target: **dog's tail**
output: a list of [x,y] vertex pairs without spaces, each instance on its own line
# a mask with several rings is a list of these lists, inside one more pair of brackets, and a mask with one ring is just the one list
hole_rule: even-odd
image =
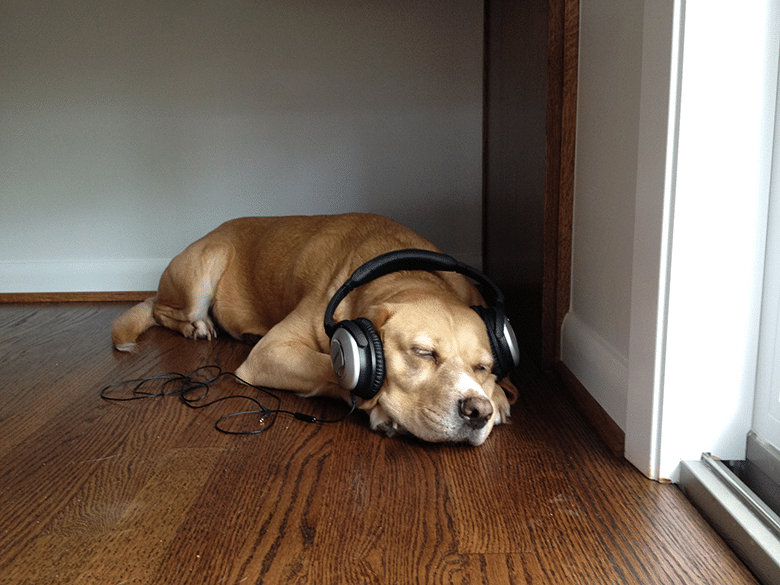
[[136,340],[138,336],[150,327],[156,324],[153,314],[153,307],[157,300],[157,297],[152,297],[134,306],[124,313],[114,321],[111,332],[113,344],[117,350],[127,352],[133,351],[136,346]]

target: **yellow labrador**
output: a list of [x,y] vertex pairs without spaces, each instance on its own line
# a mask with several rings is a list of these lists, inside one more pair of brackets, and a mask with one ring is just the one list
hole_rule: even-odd
[[[467,441],[477,446],[483,443],[495,424],[506,422],[517,391],[506,373],[518,359],[516,339],[502,312],[503,296],[484,275],[444,255],[418,234],[386,218],[365,213],[336,216],[245,218],[229,221],[191,245],[173,259],[161,277],[157,295],[130,309],[116,320],[111,331],[115,348],[122,351],[134,350],[138,335],[157,323],[191,338],[214,338],[217,325],[237,339],[260,339],[235,374],[252,384],[298,392],[306,396],[356,397],[358,408],[368,412],[372,429],[389,433],[409,433],[428,441]],[[486,301],[468,277],[482,283]]]

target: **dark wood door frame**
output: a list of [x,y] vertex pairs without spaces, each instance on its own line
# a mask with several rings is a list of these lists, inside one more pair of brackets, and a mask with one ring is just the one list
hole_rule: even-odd
[[569,310],[572,262],[572,240],[577,100],[579,30],[579,0],[549,0],[548,41],[548,79],[545,194],[544,217],[542,316],[542,340],[541,365],[543,369],[555,371],[581,411],[613,453],[622,457],[626,435],[561,360],[561,331],[564,318]]
[[546,172],[544,219],[544,267],[542,305],[542,365],[545,369],[552,368],[560,359],[560,336],[562,324],[570,303],[573,202],[576,122],[579,28],[579,0],[550,0],[548,28],[548,84],[547,117]]

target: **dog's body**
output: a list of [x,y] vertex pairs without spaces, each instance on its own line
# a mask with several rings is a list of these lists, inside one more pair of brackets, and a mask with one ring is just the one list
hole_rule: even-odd
[[[157,295],[130,309],[116,320],[111,331],[116,349],[132,351],[138,336],[155,323],[181,332],[185,337],[210,339],[216,335],[215,322],[235,338],[260,339],[235,374],[251,384],[294,391],[307,396],[323,395],[349,399],[349,392],[339,385],[329,357],[330,341],[323,327],[323,315],[330,299],[358,266],[388,251],[411,248],[438,251],[429,241],[387,218],[363,213],[338,216],[245,218],[227,222],[193,244],[171,261],[161,278]],[[498,384],[492,372],[493,358],[484,323],[471,306],[484,304],[480,294],[467,278],[454,272],[401,271],[383,276],[354,290],[337,306],[334,321],[367,317],[380,335],[384,350],[386,377],[378,396],[358,403],[360,408],[369,412],[372,429],[389,432],[408,432],[428,441],[467,441],[476,445],[483,443],[494,425],[508,420],[510,399],[516,398],[516,390],[507,377]]]

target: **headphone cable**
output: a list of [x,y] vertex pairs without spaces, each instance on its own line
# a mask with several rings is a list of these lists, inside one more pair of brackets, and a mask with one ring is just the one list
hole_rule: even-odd
[[[355,395],[351,393],[351,409],[344,415],[335,419],[323,419],[304,413],[280,409],[281,399],[269,389],[249,383],[232,372],[223,372],[219,365],[204,365],[187,374],[169,372],[143,378],[138,378],[112,383],[101,389],[99,397],[108,401],[119,402],[175,395],[185,406],[195,409],[202,409],[224,401],[240,398],[254,403],[258,409],[242,411],[228,414],[221,417],[215,422],[215,428],[220,432],[231,435],[252,435],[267,431],[274,425],[277,415],[282,414],[291,415],[294,419],[307,423],[334,423],[341,422],[350,416],[357,408]],[[212,385],[221,379],[231,377],[265,395],[274,402],[274,408],[268,408],[257,398],[243,394],[234,394],[217,398],[207,402],[203,402],[209,394]],[[233,417],[259,415],[262,428],[236,431],[225,428],[222,423]],[[132,385],[131,395],[117,396],[112,393]],[[156,382],[162,384],[162,388],[156,391],[146,388]],[[194,397],[191,393],[201,391]],[[205,375],[205,379],[198,378]]]

